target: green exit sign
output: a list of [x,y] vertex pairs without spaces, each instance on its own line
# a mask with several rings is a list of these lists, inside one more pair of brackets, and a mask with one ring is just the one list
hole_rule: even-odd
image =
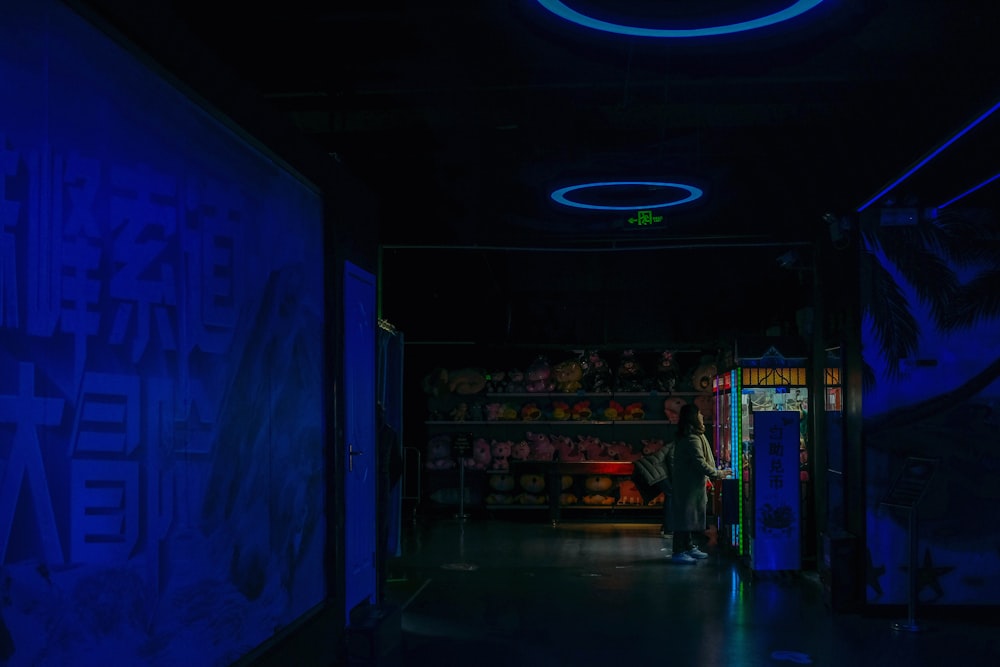
[[660,223],[664,220],[662,215],[655,215],[652,210],[639,210],[632,216],[626,219],[629,225],[641,227],[655,225]]

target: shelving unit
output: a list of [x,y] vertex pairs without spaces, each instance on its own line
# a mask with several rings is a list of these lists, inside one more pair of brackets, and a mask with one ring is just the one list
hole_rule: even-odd
[[[464,507],[487,510],[491,514],[503,511],[546,511],[553,522],[568,512],[602,513],[611,516],[624,514],[654,516],[663,502],[644,503],[631,481],[632,461],[675,436],[676,411],[683,403],[697,401],[710,416],[714,405],[711,392],[658,392],[586,393],[540,392],[499,393],[454,397],[450,401],[479,404],[475,411],[493,403],[509,407],[507,414],[521,415],[525,405],[535,405],[537,419],[494,419],[428,420],[424,422],[430,438],[445,436],[453,439],[460,434],[468,441],[484,440],[491,445],[491,460],[485,469],[467,468],[464,473]],[[428,471],[427,489],[432,501],[446,505],[461,497],[454,487],[458,462],[454,468]],[[520,442],[529,444],[519,456],[512,452],[505,468],[493,469],[492,446],[497,442],[509,442],[513,451]],[[571,407],[582,401],[590,402],[592,418],[553,418],[560,403]],[[534,445],[539,441],[550,443],[558,454],[547,454]],[[605,414],[610,409],[618,415]]]

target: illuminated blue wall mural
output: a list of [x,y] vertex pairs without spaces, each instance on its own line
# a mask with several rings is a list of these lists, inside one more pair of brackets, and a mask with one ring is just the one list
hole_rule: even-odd
[[322,601],[328,593],[322,560],[325,540],[324,432],[321,377],[323,365],[322,207],[319,194],[68,9],[50,0],[14,0],[0,4],[0,344],[0,665],[229,664]]
[[[916,575],[917,605],[1000,605],[1000,319],[995,314],[995,289],[988,287],[1000,264],[995,248],[1000,231],[995,221],[971,212],[958,210],[908,226],[881,226],[877,210],[862,226],[866,249],[862,256],[863,354],[869,373],[863,401],[864,418],[863,435],[867,461],[867,601],[871,604],[908,604],[911,571]],[[926,486],[926,494],[917,506],[917,567],[910,568],[908,515],[904,510],[886,508],[881,504],[907,456],[940,459],[939,469]]]

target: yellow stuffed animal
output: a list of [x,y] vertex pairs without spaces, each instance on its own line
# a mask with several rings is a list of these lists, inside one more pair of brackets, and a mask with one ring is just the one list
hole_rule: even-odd
[[573,393],[578,391],[582,388],[583,370],[581,363],[577,360],[566,360],[557,364],[554,368],[554,373],[556,385],[556,390],[565,393]]
[[590,475],[585,480],[584,484],[586,493],[583,497],[583,503],[587,505],[612,505],[617,501],[612,493],[615,483],[612,477],[607,475]]
[[545,492],[545,477],[540,474],[526,473],[519,476],[518,483],[522,491],[515,498],[515,503],[526,505],[539,505],[548,503],[548,498]]

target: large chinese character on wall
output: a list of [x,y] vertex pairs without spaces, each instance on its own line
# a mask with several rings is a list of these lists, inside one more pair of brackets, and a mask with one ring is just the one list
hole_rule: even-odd
[[327,590],[322,563],[325,524],[322,399],[323,288],[320,194],[57,1],[14,0],[0,6],[0,80],[7,94],[0,108],[0,575],[0,663],[7,665],[88,664],[229,664],[322,600]]

